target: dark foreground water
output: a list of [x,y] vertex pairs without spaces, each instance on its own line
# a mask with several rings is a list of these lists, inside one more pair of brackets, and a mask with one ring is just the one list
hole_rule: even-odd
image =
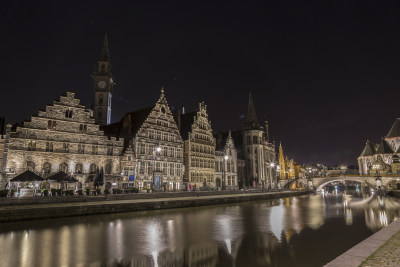
[[321,266],[391,222],[400,214],[400,202],[396,199],[375,196],[340,194],[327,194],[218,206],[96,216],[25,222],[9,224],[0,224],[0,266],[308,266]]

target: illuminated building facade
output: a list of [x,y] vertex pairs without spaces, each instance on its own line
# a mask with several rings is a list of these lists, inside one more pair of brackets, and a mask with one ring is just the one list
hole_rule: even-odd
[[183,142],[176,123],[171,112],[164,94],[164,89],[162,89],[160,98],[153,106],[138,110],[125,114],[121,121],[104,127],[105,131],[112,136],[120,136],[124,138],[125,142],[125,148],[131,146],[136,160],[136,166],[134,172],[134,182],[136,187],[143,188],[151,188],[157,190],[179,190],[182,188],[183,164]]
[[268,122],[265,123],[265,127],[260,126],[256,113],[251,94],[249,96],[248,110],[245,125],[242,132],[243,138],[243,151],[246,167],[246,178],[245,185],[253,187],[272,188],[276,183],[276,175],[275,168],[276,166],[275,147],[274,143],[269,143],[269,131]]
[[380,143],[375,143],[367,140],[366,144],[361,154],[358,158],[358,162],[359,170],[360,175],[374,175],[378,172],[380,174],[393,174],[398,175],[400,174],[400,170],[398,167],[398,157],[400,154],[400,118],[397,118],[393,124],[390,130],[386,136],[381,139]]
[[184,177],[185,181],[192,185],[196,185],[197,190],[201,187],[222,187],[222,180],[216,180],[215,175],[215,148],[216,144],[213,136],[211,124],[208,118],[207,107],[203,102],[199,104],[199,110],[197,111],[179,115],[180,126],[179,126],[181,135],[184,141],[184,156],[185,168]]
[[233,139],[231,135],[231,131],[229,131],[227,135],[225,134],[219,134],[216,139],[217,143],[216,155],[215,160],[215,166],[216,180],[222,181],[222,186],[226,189],[232,189],[230,190],[238,189],[239,184],[238,181],[238,164],[237,151],[235,147]]
[[86,185],[92,181],[97,169],[103,168],[105,182],[109,188],[112,183],[122,183],[121,177],[120,160],[123,153],[123,140],[118,140],[114,137],[106,137],[92,116],[92,111],[86,109],[75,96],[74,92],[68,92],[60,97],[59,100],[55,100],[52,105],[47,105],[45,110],[41,110],[29,120],[20,125],[14,125],[8,124],[6,128],[6,135],[4,141],[4,151],[3,162],[1,170],[6,183],[10,178],[27,170],[34,171],[45,178],[53,173],[60,171],[73,174],[82,185]]

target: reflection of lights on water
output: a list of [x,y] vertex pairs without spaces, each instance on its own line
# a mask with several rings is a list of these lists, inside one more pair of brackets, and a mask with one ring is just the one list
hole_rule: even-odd
[[153,251],[152,254],[153,259],[154,263],[154,266],[157,267],[158,267],[158,252],[157,251]]
[[282,201],[281,200],[281,204],[278,206],[276,206],[272,207],[270,215],[270,225],[272,233],[277,237],[278,241],[281,241],[281,232],[282,232],[284,228],[283,223],[284,225],[284,220],[285,212]]
[[381,210],[379,213],[379,218],[381,225],[386,226],[388,225],[388,221],[387,216],[385,211],[382,212]]
[[352,225],[353,221],[353,219],[352,210],[350,209],[345,209],[345,220],[347,225]]
[[227,247],[229,254],[232,254],[232,249],[231,240],[229,239],[225,239],[225,243]]

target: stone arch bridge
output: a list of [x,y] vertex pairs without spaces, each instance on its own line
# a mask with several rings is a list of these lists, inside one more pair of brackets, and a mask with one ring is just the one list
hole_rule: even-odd
[[[376,180],[376,176],[363,176],[347,175],[342,176],[328,177],[316,177],[312,179],[312,183],[316,191],[320,191],[326,185],[333,182],[339,182],[352,181],[361,183],[361,184],[375,188],[377,183]],[[289,188],[291,184],[297,181],[301,183],[305,186],[309,185],[309,180],[307,179],[283,180],[283,179],[279,181],[282,188]],[[398,181],[400,184],[400,175],[395,175],[391,176],[381,176],[381,185],[386,189],[388,184],[394,181]]]

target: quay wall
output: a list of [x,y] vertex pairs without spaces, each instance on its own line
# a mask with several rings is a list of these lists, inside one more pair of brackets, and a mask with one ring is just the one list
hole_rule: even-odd
[[131,212],[166,209],[170,209],[214,205],[230,204],[239,202],[254,201],[280,198],[298,196],[312,193],[314,191],[282,191],[284,192],[254,193],[224,195],[198,196],[185,197],[140,199],[130,200],[96,201],[91,202],[69,203],[57,203],[37,205],[24,205],[4,206],[0,207],[0,222],[11,222],[25,220],[48,219],[75,216],[83,216],[103,214]]

